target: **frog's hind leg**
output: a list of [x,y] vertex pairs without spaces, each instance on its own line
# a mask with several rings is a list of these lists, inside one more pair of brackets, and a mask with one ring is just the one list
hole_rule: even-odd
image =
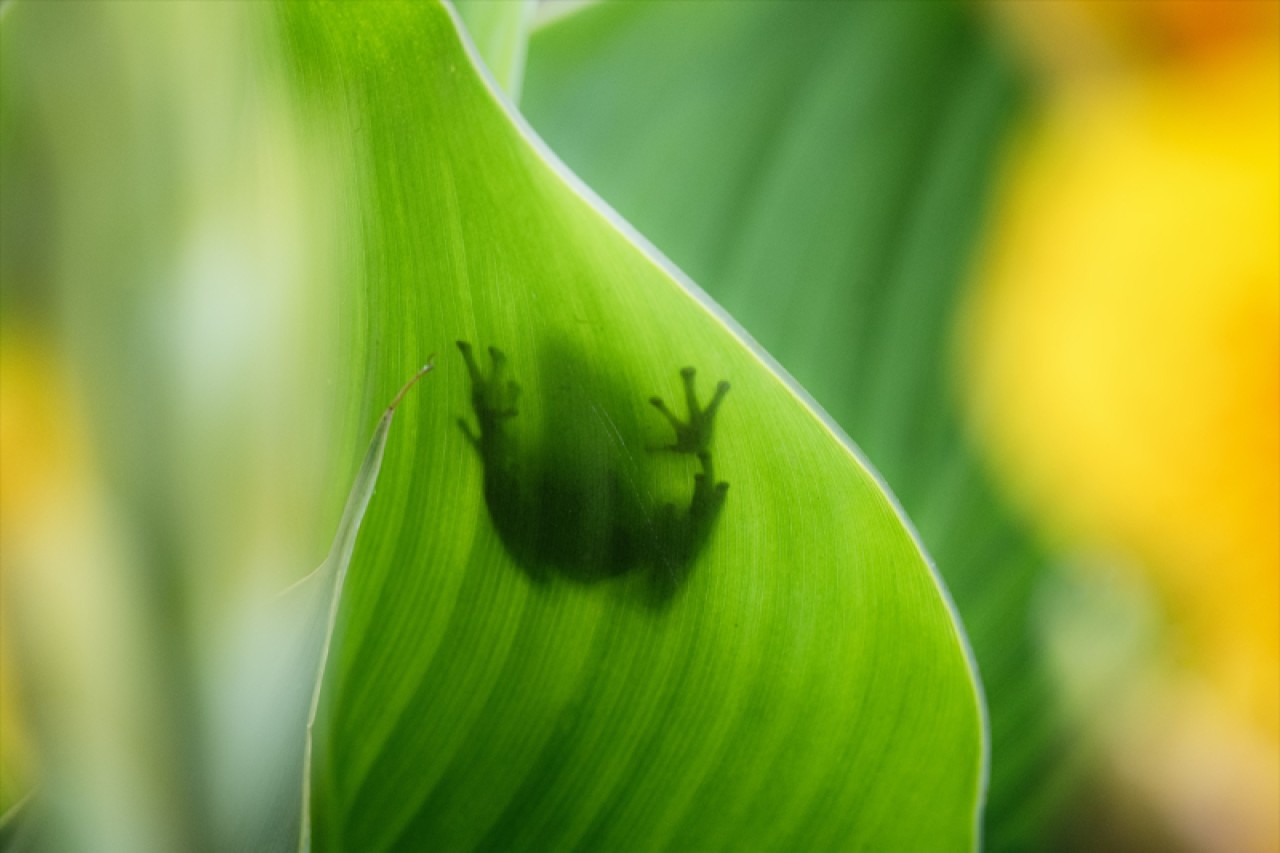
[[689,509],[690,517],[696,526],[704,521],[708,523],[714,521],[725,501],[729,487],[727,482],[716,480],[710,452],[706,451],[697,454],[703,471],[695,475],[695,486]]

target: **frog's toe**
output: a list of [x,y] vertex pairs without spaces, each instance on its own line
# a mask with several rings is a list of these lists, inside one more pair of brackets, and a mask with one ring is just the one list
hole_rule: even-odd
[[662,398],[655,396],[649,399],[651,405],[658,409],[677,431],[683,427],[683,424],[668,407]]
[[717,384],[715,392],[712,399],[705,408],[703,412],[705,419],[709,422],[714,416],[722,401],[730,389],[730,383],[722,380]]
[[482,376],[478,366],[475,361],[471,345],[467,342],[459,339],[456,344],[463,357],[470,377],[473,384],[482,383]]
[[683,382],[687,413],[691,424],[696,420],[699,410],[696,391],[696,369],[690,365],[681,369],[681,375]]

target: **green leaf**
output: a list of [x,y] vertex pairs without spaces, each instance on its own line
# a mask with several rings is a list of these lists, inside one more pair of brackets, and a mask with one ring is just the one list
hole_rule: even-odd
[[[379,509],[368,518],[353,566],[332,670],[332,700],[318,719],[315,841],[322,849],[591,847],[961,849],[973,846],[981,764],[981,725],[976,691],[958,629],[923,555],[900,516],[845,439],[705,300],[555,163],[476,75],[449,14],[436,5],[283,5],[294,74],[312,126],[325,128],[333,168],[350,177],[349,233],[361,235],[351,282],[360,318],[352,351],[355,375],[388,390],[407,355],[457,339],[474,345],[479,382],[458,356],[441,360],[437,395],[410,403],[389,445]],[[671,427],[647,400],[658,394],[682,415],[679,369],[696,366],[703,403],[718,379],[733,383],[715,421],[715,474],[731,486],[710,530],[660,525],[665,501],[676,519],[696,520],[695,460],[651,449],[674,441]],[[523,393],[515,404],[489,371],[488,345],[498,345]],[[502,447],[486,446],[486,433],[514,446],[510,479]]]
[[702,2],[685,4],[598,4],[540,28],[531,41],[524,107],[533,124],[571,167],[698,281],[800,380],[867,452],[900,499],[947,580],[970,633],[987,692],[992,732],[992,768],[987,817],[988,849],[1042,849],[1066,789],[1049,767],[1061,764],[1064,736],[1033,626],[1033,599],[1046,562],[996,497],[966,437],[957,409],[952,334],[998,153],[1021,99],[1019,75],[961,4]]

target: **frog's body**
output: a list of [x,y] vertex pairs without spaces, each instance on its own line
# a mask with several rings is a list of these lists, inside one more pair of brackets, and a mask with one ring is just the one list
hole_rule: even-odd
[[682,422],[656,397],[650,401],[675,428],[676,441],[662,450],[697,456],[701,471],[694,476],[693,492],[686,509],[656,499],[646,468],[651,464],[645,453],[636,453],[637,439],[627,440],[608,406],[563,386],[544,396],[547,439],[532,448],[523,443],[514,426],[520,387],[509,379],[505,353],[491,346],[492,367],[487,376],[480,370],[468,343],[458,342],[472,382],[471,404],[479,426],[478,434],[464,421],[462,426],[484,463],[484,499],[498,534],[510,554],[536,579],[543,580],[556,573],[584,582],[636,572],[648,572],[652,589],[664,598],[676,590],[710,534],[725,501],[728,485],[715,480],[710,449],[715,414],[729,387],[722,381],[705,409],[697,404],[692,367],[682,371],[689,417]]

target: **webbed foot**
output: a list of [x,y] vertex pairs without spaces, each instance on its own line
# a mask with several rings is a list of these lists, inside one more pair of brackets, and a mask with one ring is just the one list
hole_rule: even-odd
[[477,363],[470,344],[465,341],[457,341],[457,345],[465,361],[472,385],[472,406],[479,423],[480,435],[475,435],[465,421],[460,420],[460,425],[472,442],[478,445],[482,437],[497,429],[501,421],[514,417],[518,414],[517,403],[520,393],[520,386],[507,378],[507,356],[495,346],[488,347],[492,366],[486,378]]
[[709,452],[712,438],[715,414],[730,387],[727,381],[718,382],[714,396],[705,408],[699,405],[695,385],[696,370],[692,367],[686,367],[680,370],[684,386],[688,418],[685,422],[672,413],[660,397],[652,397],[649,402],[666,417],[675,431],[676,437],[675,443],[664,448],[675,452],[700,455]]

